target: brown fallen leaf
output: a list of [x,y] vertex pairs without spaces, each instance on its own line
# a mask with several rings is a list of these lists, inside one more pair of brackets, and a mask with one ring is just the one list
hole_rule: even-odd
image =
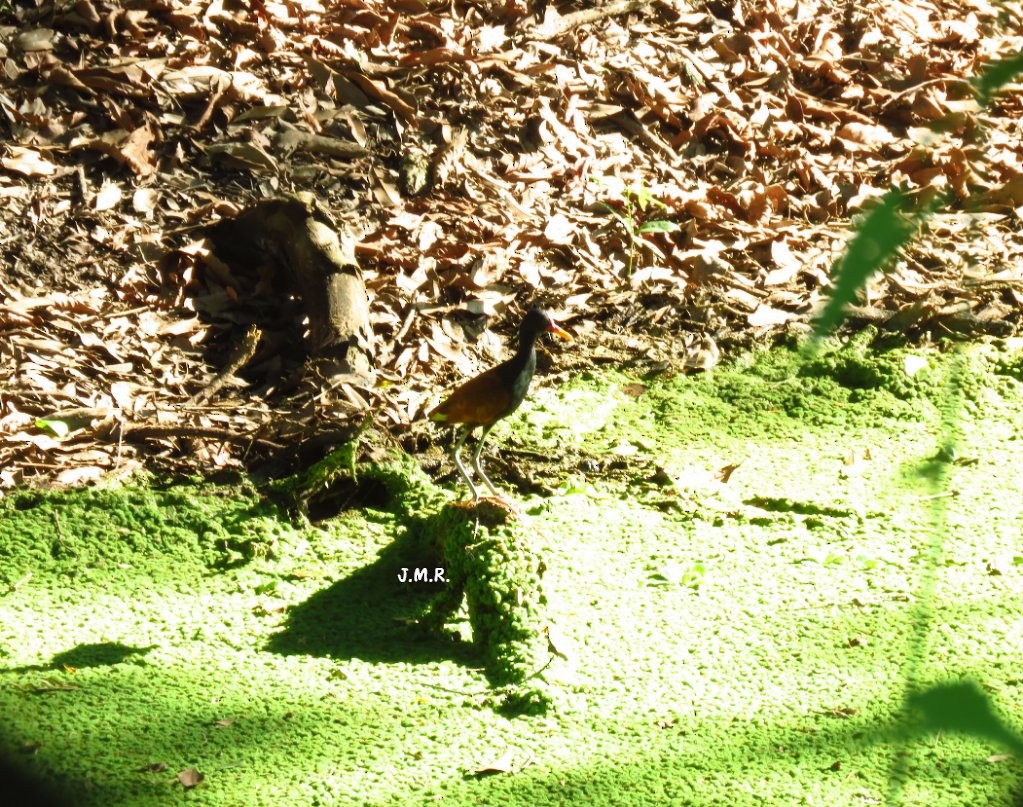
[[37,150],[17,146],[9,145],[5,147],[9,155],[0,159],[0,166],[7,170],[29,177],[49,176],[55,173],[57,169],[56,164],[44,159]]
[[515,753],[513,749],[508,749],[496,759],[488,763],[482,765],[473,772],[477,776],[482,776],[503,773],[515,772],[516,768],[513,763]]
[[179,772],[177,776],[178,781],[187,789],[192,789],[204,781],[205,775],[193,767]]
[[768,327],[776,325],[780,325],[790,321],[798,316],[796,313],[775,308],[761,304],[751,313],[747,317],[748,324],[755,328],[762,327]]
[[731,476],[743,463],[741,462],[727,465],[718,470],[716,475],[717,479],[726,485],[729,481]]
[[702,335],[691,342],[687,341],[684,357],[683,366],[691,370],[709,370],[716,366],[720,359],[720,350],[713,338],[708,335]]
[[63,470],[58,473],[54,480],[55,487],[67,487],[72,488],[79,487],[88,482],[94,482],[100,480],[106,472],[107,469],[96,465],[87,465]]

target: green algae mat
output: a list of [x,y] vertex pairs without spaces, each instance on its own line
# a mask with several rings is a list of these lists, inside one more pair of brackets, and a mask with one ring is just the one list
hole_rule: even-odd
[[645,379],[623,373],[597,374],[538,391],[516,417],[498,427],[506,460],[528,454],[558,461],[530,466],[554,493],[519,501],[543,568],[549,659],[535,671],[552,700],[544,714],[506,711],[471,637],[464,609],[442,633],[418,630],[409,618],[445,589],[395,550],[408,528],[380,495],[314,526],[300,527],[254,488],[204,485],[58,492],[18,491],[0,499],[0,752],[59,791],[64,803],[91,805],[729,805],[1016,805],[1023,789],[1023,477],[1023,356],[1013,344],[873,352],[855,341],[806,360],[783,350],[749,357],[707,375]]

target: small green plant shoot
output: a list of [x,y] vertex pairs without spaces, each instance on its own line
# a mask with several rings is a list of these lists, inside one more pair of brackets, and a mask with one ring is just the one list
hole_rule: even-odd
[[[632,274],[638,245],[649,244],[639,236],[650,233],[663,233],[672,232],[678,229],[677,223],[667,220],[646,218],[647,213],[656,207],[666,210],[668,206],[654,197],[641,180],[638,185],[624,185],[617,191],[622,202],[622,210],[607,202],[602,201],[601,205],[607,209],[624,227],[630,246],[628,268],[628,275]],[[618,184],[607,177],[591,176],[591,181],[604,187],[613,188]]]

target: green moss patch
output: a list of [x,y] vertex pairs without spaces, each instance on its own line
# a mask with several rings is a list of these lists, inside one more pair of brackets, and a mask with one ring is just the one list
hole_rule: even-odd
[[59,492],[22,491],[0,500],[0,582],[12,583],[23,574],[42,572],[78,576],[113,574],[119,568],[173,568],[176,564],[211,565],[227,562],[242,553],[271,554],[281,531],[279,511],[235,490],[197,492],[181,488],[164,491],[141,489],[99,489]]

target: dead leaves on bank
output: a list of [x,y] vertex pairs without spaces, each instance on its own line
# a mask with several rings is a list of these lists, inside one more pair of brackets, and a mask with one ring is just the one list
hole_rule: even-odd
[[[0,151],[0,190],[7,270],[0,279],[0,486],[60,472],[106,474],[135,456],[114,422],[250,435],[251,443],[188,438],[186,454],[208,469],[236,463],[266,436],[268,422],[305,421],[331,413],[332,390],[314,402],[232,394],[229,384],[204,409],[184,406],[216,374],[249,323],[231,320],[242,287],[216,265],[201,229],[258,201],[305,188],[357,233],[378,350],[373,385],[335,395],[401,429],[420,416],[446,384],[498,358],[526,301],[543,299],[588,340],[573,349],[622,353],[655,363],[705,365],[722,345],[802,328],[818,308],[854,216],[862,216],[893,185],[920,202],[944,195],[950,202],[884,276],[871,279],[853,318],[908,332],[1001,332],[1018,326],[1023,282],[1023,145],[1017,129],[1023,106],[1018,85],[1008,85],[984,107],[969,83],[984,65],[1023,49],[1021,4],[897,2],[883,4],[614,2],[587,9],[549,2],[543,15],[526,3],[360,2],[187,6],[182,3],[107,5],[86,1],[14,10],[1,34],[6,80],[0,115],[10,133]],[[70,411],[108,413],[59,437],[37,421],[58,422]],[[157,439],[158,451],[183,451],[181,441]],[[635,206],[637,188],[657,203]],[[671,347],[686,332],[689,347]]]

